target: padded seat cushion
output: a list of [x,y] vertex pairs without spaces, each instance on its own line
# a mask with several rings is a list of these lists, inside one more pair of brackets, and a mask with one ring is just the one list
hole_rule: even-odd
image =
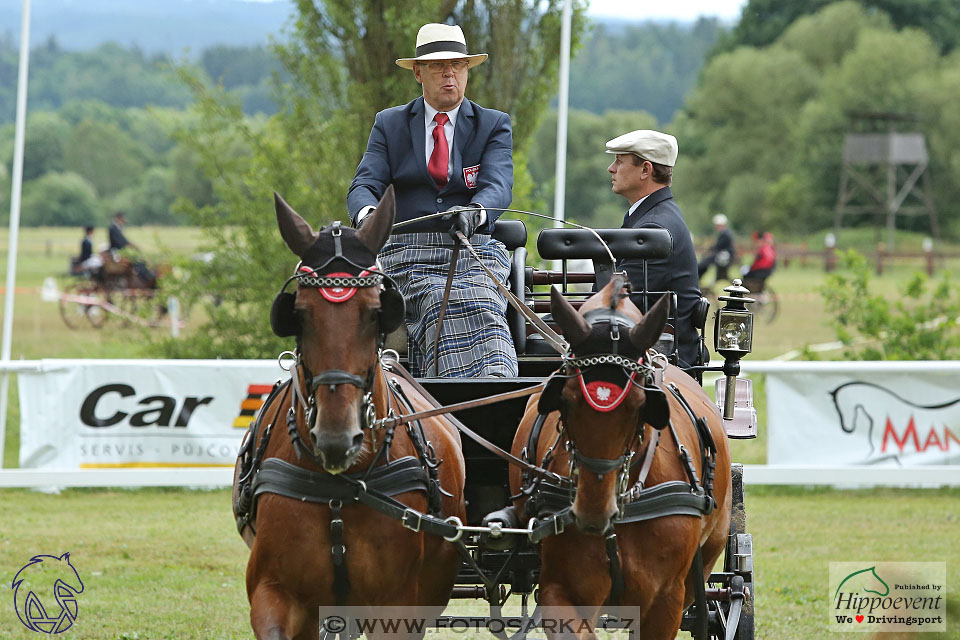
[[[668,230],[657,228],[641,228],[639,229],[600,229],[596,230],[617,259],[662,259],[668,257],[673,249]],[[593,233],[585,229],[546,228],[542,230],[538,236],[537,247],[541,258],[554,260],[561,259],[609,259],[606,250]]]
[[518,248],[526,245],[527,237],[527,231],[524,223],[520,220],[500,218],[496,221],[493,236],[493,238],[503,243],[508,251],[513,251]]

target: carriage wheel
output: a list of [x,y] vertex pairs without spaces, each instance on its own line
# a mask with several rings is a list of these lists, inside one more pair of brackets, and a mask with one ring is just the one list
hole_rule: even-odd
[[765,285],[764,290],[756,296],[758,304],[756,311],[759,316],[768,323],[773,322],[777,315],[779,310],[779,299],[777,294],[769,285]]
[[61,317],[69,329],[77,329],[82,325],[89,321],[94,327],[99,328],[103,323],[97,324],[92,318],[103,312],[102,306],[85,304],[72,299],[81,296],[88,296],[99,297],[100,293],[97,287],[89,283],[76,282],[66,285],[59,301],[59,306]]
[[[87,319],[94,328],[99,329],[105,324],[109,316],[108,312],[101,306],[96,305],[87,306],[86,315]],[[96,293],[100,298],[100,292]]]

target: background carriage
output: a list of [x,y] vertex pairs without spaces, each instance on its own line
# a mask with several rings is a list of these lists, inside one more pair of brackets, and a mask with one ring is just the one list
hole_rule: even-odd
[[166,312],[166,306],[156,301],[159,276],[170,269],[161,265],[154,274],[142,264],[125,257],[115,256],[107,250],[101,252],[102,266],[95,269],[83,269],[71,259],[68,280],[56,295],[62,320],[70,329],[76,329],[89,325],[97,329],[101,329],[112,316],[127,324],[154,325]]

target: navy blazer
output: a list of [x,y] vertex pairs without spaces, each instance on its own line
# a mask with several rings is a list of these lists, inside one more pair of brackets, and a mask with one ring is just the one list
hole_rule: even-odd
[[[694,364],[697,355],[698,333],[694,327],[691,318],[695,305],[701,296],[697,266],[697,260],[691,237],[680,210],[669,187],[664,187],[649,195],[632,214],[625,216],[622,228],[639,228],[650,227],[666,229],[670,234],[672,242],[672,252],[666,259],[647,261],[647,276],[648,290],[657,292],[672,291],[677,294],[678,305],[675,332],[679,357],[688,365]],[[622,260],[617,263],[618,270],[625,269],[634,291],[643,290],[642,260]],[[656,301],[657,296],[650,300],[650,304]],[[635,300],[642,310],[641,301]]]
[[[484,108],[467,99],[463,100],[457,117],[454,139],[452,174],[447,184],[441,190],[428,173],[425,146],[424,98],[420,97],[405,105],[387,109],[377,113],[366,149],[347,194],[347,207],[351,222],[355,224],[358,212],[366,206],[376,206],[389,183],[394,185],[397,202],[396,222],[446,210],[451,207],[478,203],[486,207],[508,207],[512,199],[513,174],[512,151],[512,133],[509,115],[500,111]],[[447,231],[451,223],[436,219],[402,228],[402,232]],[[487,210],[487,226],[477,231],[492,233],[494,222],[503,212],[494,210]]]

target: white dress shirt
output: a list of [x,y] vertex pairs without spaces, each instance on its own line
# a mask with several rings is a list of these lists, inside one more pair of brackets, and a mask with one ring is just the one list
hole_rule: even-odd
[[649,193],[648,195],[641,198],[630,207],[627,214],[628,217],[634,213],[635,211],[646,198],[649,197]]
[[[447,177],[449,181],[452,174],[453,162],[454,137],[457,118],[461,104],[452,110],[445,112],[449,119],[444,126],[444,132],[446,137],[448,148],[448,156]],[[433,132],[437,125],[434,119],[438,111],[424,101],[425,111],[425,159],[428,166],[435,147],[433,135]]]

